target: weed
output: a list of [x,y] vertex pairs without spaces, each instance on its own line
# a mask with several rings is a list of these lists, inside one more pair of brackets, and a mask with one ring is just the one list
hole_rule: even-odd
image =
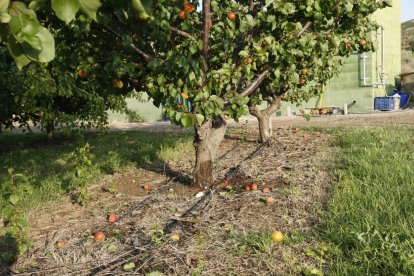
[[86,178],[86,174],[92,165],[92,163],[94,156],[90,152],[90,147],[89,143],[84,144],[86,145],[80,147],[76,149],[72,154],[74,160],[75,168],[75,174],[77,178],[74,185],[78,187],[77,190],[77,195],[76,200],[80,205],[86,205],[90,196],[87,185]]
[[151,240],[156,246],[161,245],[164,241],[164,237],[165,237],[163,229],[158,226],[160,225],[155,224],[153,225],[152,225],[149,232],[151,239]]
[[27,178],[23,175],[14,173],[14,168],[9,168],[7,171],[8,174],[0,180],[1,185],[0,186],[2,198],[0,200],[1,214],[4,219],[6,227],[6,236],[7,238],[2,241],[4,247],[11,249],[0,253],[0,259],[8,263],[12,262],[20,255],[27,251],[31,244],[28,238],[28,221],[25,213],[21,206],[25,199],[33,193],[32,186],[28,185]]
[[248,252],[268,254],[272,253],[272,246],[273,242],[270,238],[271,234],[269,231],[248,233],[242,233],[234,231],[226,232],[224,236],[226,240],[231,241],[232,245],[230,249],[230,253],[236,256],[242,255]]

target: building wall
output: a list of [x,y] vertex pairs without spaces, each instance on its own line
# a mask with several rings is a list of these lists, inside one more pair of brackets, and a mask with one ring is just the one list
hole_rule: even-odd
[[[394,89],[396,80],[401,73],[401,4],[401,0],[393,0],[393,7],[380,10],[373,15],[373,19],[379,24],[384,26],[384,30],[385,50],[384,49],[385,59],[384,64],[385,80],[390,84],[385,87],[388,94]],[[374,70],[380,66],[381,60],[381,51],[376,51],[374,54]],[[379,96],[384,93],[384,87],[379,87],[374,90],[374,94]],[[380,49],[380,37],[378,36],[376,40],[378,49]]]
[[[339,76],[331,80],[324,93],[321,97],[315,98],[307,103],[303,103],[301,107],[290,106],[294,111],[305,107],[306,108],[323,106],[328,107],[341,107],[354,101],[356,102],[351,111],[358,112],[372,111],[374,104],[374,97],[379,96],[384,96],[392,92],[396,84],[396,80],[401,72],[401,26],[400,22],[401,12],[401,0],[393,0],[393,7],[389,7],[378,11],[373,15],[373,20],[384,27],[384,77],[383,81],[389,83],[386,85],[370,85],[373,83],[381,82],[380,73],[381,75],[381,32],[380,28],[376,33],[373,33],[371,38],[377,50],[373,53],[365,53],[366,58],[365,61],[366,69],[365,67],[366,86],[362,80],[364,74],[363,61],[360,54],[355,54],[349,57],[343,67]],[[288,105],[286,103],[282,109],[282,115]]]

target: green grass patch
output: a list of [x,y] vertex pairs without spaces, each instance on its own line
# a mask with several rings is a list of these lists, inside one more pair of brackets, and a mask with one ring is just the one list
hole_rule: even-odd
[[[193,154],[192,141],[192,136],[184,134],[174,134],[162,135],[151,132],[127,131],[129,132],[115,132],[103,134],[90,133],[82,135],[58,137],[57,141],[51,145],[45,145],[44,136],[39,134],[13,135],[0,135],[0,181],[10,178],[7,172],[8,168],[13,168],[17,183],[23,177],[32,191],[30,197],[25,200],[24,209],[33,208],[36,204],[56,198],[56,195],[69,191],[75,188],[72,183],[76,174],[76,152],[88,142],[90,146],[89,150],[93,157],[91,164],[88,168],[88,176],[85,181],[97,180],[104,175],[113,173],[134,166],[138,167],[149,164],[157,166],[170,159],[183,159]],[[0,211],[4,203],[5,198],[0,196]]]
[[413,275],[414,259],[414,130],[410,128],[398,127],[389,127],[385,128],[360,128],[354,129],[348,128],[337,133],[336,143],[343,151],[337,169],[338,183],[333,189],[327,203],[327,212],[325,217],[327,241],[338,246],[341,252],[331,263],[329,275]]
[[[88,193],[88,186],[97,182],[105,175],[133,167],[162,168],[165,161],[173,159],[177,160],[186,158],[193,153],[192,138],[191,134],[176,134],[170,133],[166,135],[150,132],[130,131],[126,132],[115,132],[103,134],[90,133],[59,137],[51,146],[44,143],[44,135],[38,134],[8,134],[0,135],[0,217],[6,222],[7,228],[0,228],[0,260],[13,261],[19,253],[24,252],[30,244],[26,237],[28,229],[26,217],[27,212],[36,208],[41,204],[58,199],[64,194],[76,191],[79,203],[87,205]],[[16,244],[11,246],[11,241]]]

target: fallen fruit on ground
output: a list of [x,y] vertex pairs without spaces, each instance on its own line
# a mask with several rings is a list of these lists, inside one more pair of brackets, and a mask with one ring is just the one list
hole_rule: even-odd
[[223,183],[226,187],[229,183],[229,180],[228,179],[224,179]]
[[116,214],[112,214],[108,217],[108,221],[111,223],[114,223],[118,221],[118,216]]
[[251,186],[251,190],[257,190],[258,188],[258,187],[257,183],[253,183],[249,186]]
[[284,237],[282,233],[283,232],[278,231],[274,231],[271,236],[271,239],[276,243],[278,243],[282,241]]
[[273,204],[274,202],[274,198],[273,197],[270,197],[266,198],[266,203],[269,204]]
[[266,186],[263,190],[263,193],[269,193],[270,191],[271,190],[267,187]]
[[61,240],[57,242],[56,245],[57,248],[61,248],[65,247],[65,242],[62,240]]
[[248,186],[245,186],[245,190],[248,191],[252,190],[251,189],[250,185],[246,185]]
[[179,241],[180,240],[180,236],[176,233],[174,233],[170,235],[170,239],[174,241]]
[[144,184],[143,188],[146,190],[150,190],[151,188],[150,184],[146,183],[147,184]]
[[95,241],[101,241],[105,240],[105,234],[102,232],[96,232],[94,236]]

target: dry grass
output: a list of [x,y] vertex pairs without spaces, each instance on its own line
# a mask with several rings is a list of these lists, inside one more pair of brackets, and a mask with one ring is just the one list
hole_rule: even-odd
[[[167,181],[163,171],[138,168],[108,176],[93,188],[91,204],[85,208],[72,203],[70,199],[47,205],[31,214],[30,221],[33,246],[17,263],[16,268],[20,271],[40,272],[44,275],[61,275],[72,274],[81,275],[96,274],[105,269],[114,273],[125,273],[121,266],[132,261],[135,263],[134,273],[143,274],[158,270],[166,275],[272,275],[299,274],[304,271],[320,267],[320,262],[306,254],[306,249],[318,247],[319,241],[315,233],[320,220],[318,210],[331,181],[325,165],[333,158],[329,151],[329,135],[313,132],[295,131],[291,129],[278,129],[270,146],[249,160],[242,161],[257,148],[255,131],[244,132],[245,140],[238,139],[241,129],[233,129],[221,146],[221,153],[229,152],[216,163],[219,180],[238,163],[240,169],[229,179],[232,189],[219,185],[213,196],[206,201],[201,210],[184,217],[181,215],[198,201],[194,196],[198,191],[174,181]],[[163,229],[173,220],[179,222],[174,229],[181,237],[179,242],[171,242]],[[169,163],[170,169],[189,174],[193,160]],[[116,212],[121,215],[127,213],[134,209],[115,225],[108,226],[106,219],[108,213]],[[270,232],[281,230],[287,237],[282,244],[273,244],[270,239]],[[103,229],[108,239],[102,243],[96,243],[91,238],[92,233]],[[243,187],[252,182],[259,183],[259,191],[246,192]],[[148,193],[139,186],[145,182],[151,183],[154,189]],[[54,244],[59,240],[65,240],[66,247],[58,250]],[[275,204],[267,205],[263,200],[270,195],[275,199]],[[260,191],[265,186],[270,188],[270,194],[265,194]]]

